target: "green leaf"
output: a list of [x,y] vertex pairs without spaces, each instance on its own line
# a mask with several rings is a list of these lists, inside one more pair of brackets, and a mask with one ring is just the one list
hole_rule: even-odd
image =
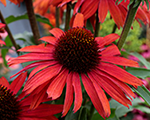
[[132,105],[133,106],[129,106],[129,109],[116,101],[117,100],[111,99],[113,100],[110,100],[109,104],[110,102],[110,107],[112,110],[112,108],[116,109],[115,112],[116,117],[118,118],[123,116],[127,113],[133,110],[134,106],[136,106],[140,103],[142,103],[142,102],[139,98],[135,98],[134,100],[133,98]]
[[135,53],[129,53],[129,54],[134,56],[138,58],[143,64],[144,65],[149,69],[150,69],[150,64],[143,56],[138,53],[134,52]]
[[136,90],[133,86],[132,88],[138,95],[144,99],[146,103],[150,106],[150,92],[144,85],[142,86],[138,86],[138,88]]
[[132,68],[128,67],[127,69],[126,67],[126,71],[137,77],[144,79],[148,77],[150,77],[150,70],[143,68]]
[[148,0],[145,0],[147,6],[147,10],[149,10],[149,4]]
[[135,108],[140,110],[141,111],[145,113],[150,114],[150,109],[148,107],[139,105],[135,107]]
[[[5,18],[5,20],[7,24],[20,20],[24,19],[28,19],[28,14],[25,12],[24,14],[16,16],[12,15],[8,16],[10,17]],[[40,14],[35,14],[36,18],[37,21],[40,22],[50,25],[53,29],[53,25],[49,22],[49,20],[43,16],[38,15]]]
[[[1,52],[4,63],[5,66],[8,67],[7,62],[5,58],[8,52],[8,49],[6,48],[4,49],[2,49]],[[9,48],[11,48],[13,46],[11,41],[8,35],[5,39],[6,46]]]

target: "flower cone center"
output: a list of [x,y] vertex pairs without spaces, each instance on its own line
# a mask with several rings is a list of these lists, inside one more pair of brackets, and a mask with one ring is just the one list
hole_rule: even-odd
[[19,114],[20,109],[19,108],[19,101],[17,101],[17,97],[16,99],[14,94],[13,96],[13,93],[8,90],[7,87],[5,87],[1,85],[0,86],[0,120],[19,120],[18,116]]
[[99,61],[98,56],[98,45],[94,38],[93,34],[88,30],[87,30],[84,28],[75,27],[67,31],[62,35],[61,34],[60,38],[59,38],[55,48],[54,57],[58,62],[70,71],[81,73],[85,73],[89,71],[94,68],[98,63]]

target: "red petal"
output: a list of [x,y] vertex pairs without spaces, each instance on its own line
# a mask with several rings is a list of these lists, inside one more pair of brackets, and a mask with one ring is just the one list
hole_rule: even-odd
[[98,7],[99,0],[88,0],[84,1],[84,3],[81,8],[81,12],[84,16],[85,21],[86,20],[91,17],[95,12],[96,14],[96,11]]
[[86,91],[90,98],[94,106],[100,115],[104,118],[105,118],[105,114],[103,109],[101,101],[100,101],[97,93],[94,86],[93,87],[93,83],[91,81],[86,75],[82,74],[81,75],[82,81]]
[[133,85],[138,86],[142,85],[143,83],[141,80],[127,72],[121,68],[112,64],[106,63],[101,62],[101,63],[98,68],[103,71],[115,77],[119,80],[126,83]]
[[124,23],[124,22],[120,11],[117,5],[116,5],[114,0],[106,0],[108,1],[109,9],[111,15],[115,22],[118,27],[119,29],[121,25],[122,28]]
[[97,72],[96,70],[96,73],[102,76],[106,77],[113,82],[125,92],[131,100],[133,99],[129,96],[135,97],[135,95],[129,86],[125,84],[125,83],[120,81],[114,77],[104,72],[98,70]]
[[51,96],[53,100],[54,99],[58,98],[61,94],[65,85],[67,76],[69,72],[69,71],[64,69],[56,78],[52,81],[47,90],[47,92],[49,99]]
[[112,45],[108,47],[99,53],[104,57],[105,56],[109,56],[107,57],[111,56],[120,55],[120,52],[117,46],[113,44]]
[[39,46],[35,45],[27,46],[18,50],[18,51],[27,52],[36,52],[47,53],[51,53],[53,51],[54,47],[53,45],[46,45],[45,47],[45,44],[40,44],[42,45],[37,45]]
[[11,91],[13,91],[14,95],[15,93],[16,95],[22,86],[26,78],[27,74],[27,72],[23,73],[22,73],[14,80],[13,81],[10,86]]
[[118,34],[112,33],[114,34],[110,34],[104,37],[97,37],[94,39],[98,42],[99,46],[97,47],[102,47],[110,44],[114,41],[118,39],[120,36]]
[[93,83],[93,84],[95,88],[99,98],[102,104],[102,106],[104,110],[105,116],[108,117],[110,116],[111,111],[110,110],[110,106],[107,98],[104,92],[101,88],[99,84],[95,81],[90,73],[89,74],[88,73],[89,77]]
[[76,12],[77,13],[79,8],[81,5],[85,0],[78,0],[76,4],[75,5],[73,13],[74,16]]
[[29,89],[28,92],[28,93],[31,92],[37,87],[48,81],[50,81],[50,79],[56,76],[60,71],[62,66],[59,65],[55,65],[44,69],[36,74],[33,78],[29,79],[28,80],[26,83],[23,91],[27,91],[25,90]]
[[138,63],[135,61],[127,59],[122,57],[114,56],[104,56],[100,57],[101,59],[101,61],[108,62],[119,65],[127,66],[134,67],[138,67]]
[[108,4],[107,0],[100,0],[99,3],[98,14],[99,20],[102,24],[103,23],[106,17],[108,10]]
[[66,83],[67,81],[66,89],[66,93],[64,105],[62,114],[64,115],[62,116],[65,116],[69,110],[72,104],[73,100],[73,92],[72,79],[72,73],[69,73],[67,77]]
[[83,27],[84,25],[84,18],[83,14],[79,13],[77,13],[77,16],[76,14],[73,24],[72,28],[73,27]]
[[4,41],[0,40],[0,44],[6,45]]
[[38,40],[42,40],[49,43],[53,45],[55,45],[57,39],[54,37],[50,36],[46,36],[41,38]]
[[92,78],[93,77],[99,84],[109,95],[120,103],[127,107],[129,107],[128,104],[132,105],[131,104],[131,101],[128,99],[126,97],[122,90],[115,84],[110,80],[103,76],[100,76],[100,73],[98,77],[97,73],[96,75],[95,72],[91,72],[92,77],[89,78]]
[[41,104],[39,107],[34,110],[29,110],[28,107],[26,111],[21,111],[21,115],[27,117],[34,117],[39,118],[37,117],[41,118],[44,117],[49,116],[60,113],[61,111],[62,113],[63,105],[59,105],[49,104]]
[[53,28],[53,29],[49,31],[50,33],[54,35],[58,40],[60,36],[64,34],[64,33],[61,29],[57,28]]
[[9,84],[9,83],[5,77],[1,77],[0,80],[0,85],[2,85],[6,87],[7,87],[8,90],[10,85]]
[[78,73],[73,73],[73,77],[72,82],[74,88],[75,94],[74,108],[74,110],[73,108],[74,113],[79,109],[80,109],[82,102],[82,91],[81,87],[80,78]]

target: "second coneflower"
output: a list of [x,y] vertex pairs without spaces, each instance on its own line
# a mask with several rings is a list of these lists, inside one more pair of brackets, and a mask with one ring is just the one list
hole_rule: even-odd
[[[65,32],[58,28],[54,28],[49,32],[55,36],[47,36],[40,39],[44,41],[49,43],[47,45],[43,44],[35,46],[35,45],[24,47],[18,51],[25,52],[31,52],[26,54],[10,60],[9,63],[10,66],[16,64],[33,61],[37,61],[27,66],[21,70],[18,74],[22,72],[31,68],[36,67],[30,74],[23,91],[27,94],[31,94],[36,96],[37,91],[43,93],[47,94],[49,98],[56,99],[60,97],[66,84],[66,93],[64,103],[63,112],[63,116],[65,116],[69,110],[73,102],[73,97],[74,99],[74,107],[73,111],[76,112],[81,107],[82,103],[82,96],[81,81],[94,106],[100,115],[104,118],[110,116],[110,108],[108,100],[104,92],[105,91],[113,98],[120,103],[127,107],[130,107],[127,105],[131,105],[131,100],[135,95],[127,84],[133,85],[135,87],[142,85],[142,81],[127,72],[121,68],[115,65],[116,64],[126,66],[137,67],[138,63],[134,61],[121,57],[119,57],[120,53],[116,45],[112,44],[111,43],[120,37],[116,34],[111,34],[104,37],[96,37],[88,30],[83,27],[84,19],[82,14],[77,14],[74,21],[73,26],[71,29]],[[36,97],[42,99],[42,95],[40,96]],[[75,99],[73,96],[73,93],[75,93]],[[41,100],[37,99],[36,98],[36,102]]]
[[[6,24],[0,23],[0,34],[2,33],[6,32],[5,31],[4,29],[5,25]],[[2,39],[1,41],[2,37],[1,34],[0,37],[0,45],[3,44],[5,45],[5,43]]]

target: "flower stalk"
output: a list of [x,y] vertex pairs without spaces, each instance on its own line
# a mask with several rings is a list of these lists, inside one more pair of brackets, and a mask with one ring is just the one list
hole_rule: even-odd
[[135,6],[135,4],[137,4],[135,1],[135,0],[134,1],[129,7],[129,11],[128,11],[124,26],[119,40],[117,44],[119,50],[121,50],[121,49],[123,46],[125,42],[130,29],[133,21],[135,17],[137,10],[142,0],[138,1],[139,2],[138,5]]
[[56,9],[56,16],[55,14],[56,18],[56,27],[59,28],[59,24],[60,26],[59,21],[60,11],[58,10],[60,10],[57,6]]
[[67,7],[65,19],[65,30],[66,32],[69,28],[70,15],[71,11],[71,3],[69,3],[71,2],[67,3]]
[[39,44],[41,42],[37,40],[40,38],[40,35],[38,27],[36,20],[36,18],[34,12],[32,0],[25,0],[26,8],[27,8],[27,12],[29,19],[31,27],[33,33],[34,39],[35,44]]
[[0,19],[2,22],[3,23],[6,25],[5,28],[12,43],[15,48],[16,52],[18,53],[20,53],[16,51],[19,49],[12,34],[3,16],[0,10]]
[[98,12],[96,12],[96,18],[95,31],[94,36],[97,37],[99,36],[100,24],[98,16]]

